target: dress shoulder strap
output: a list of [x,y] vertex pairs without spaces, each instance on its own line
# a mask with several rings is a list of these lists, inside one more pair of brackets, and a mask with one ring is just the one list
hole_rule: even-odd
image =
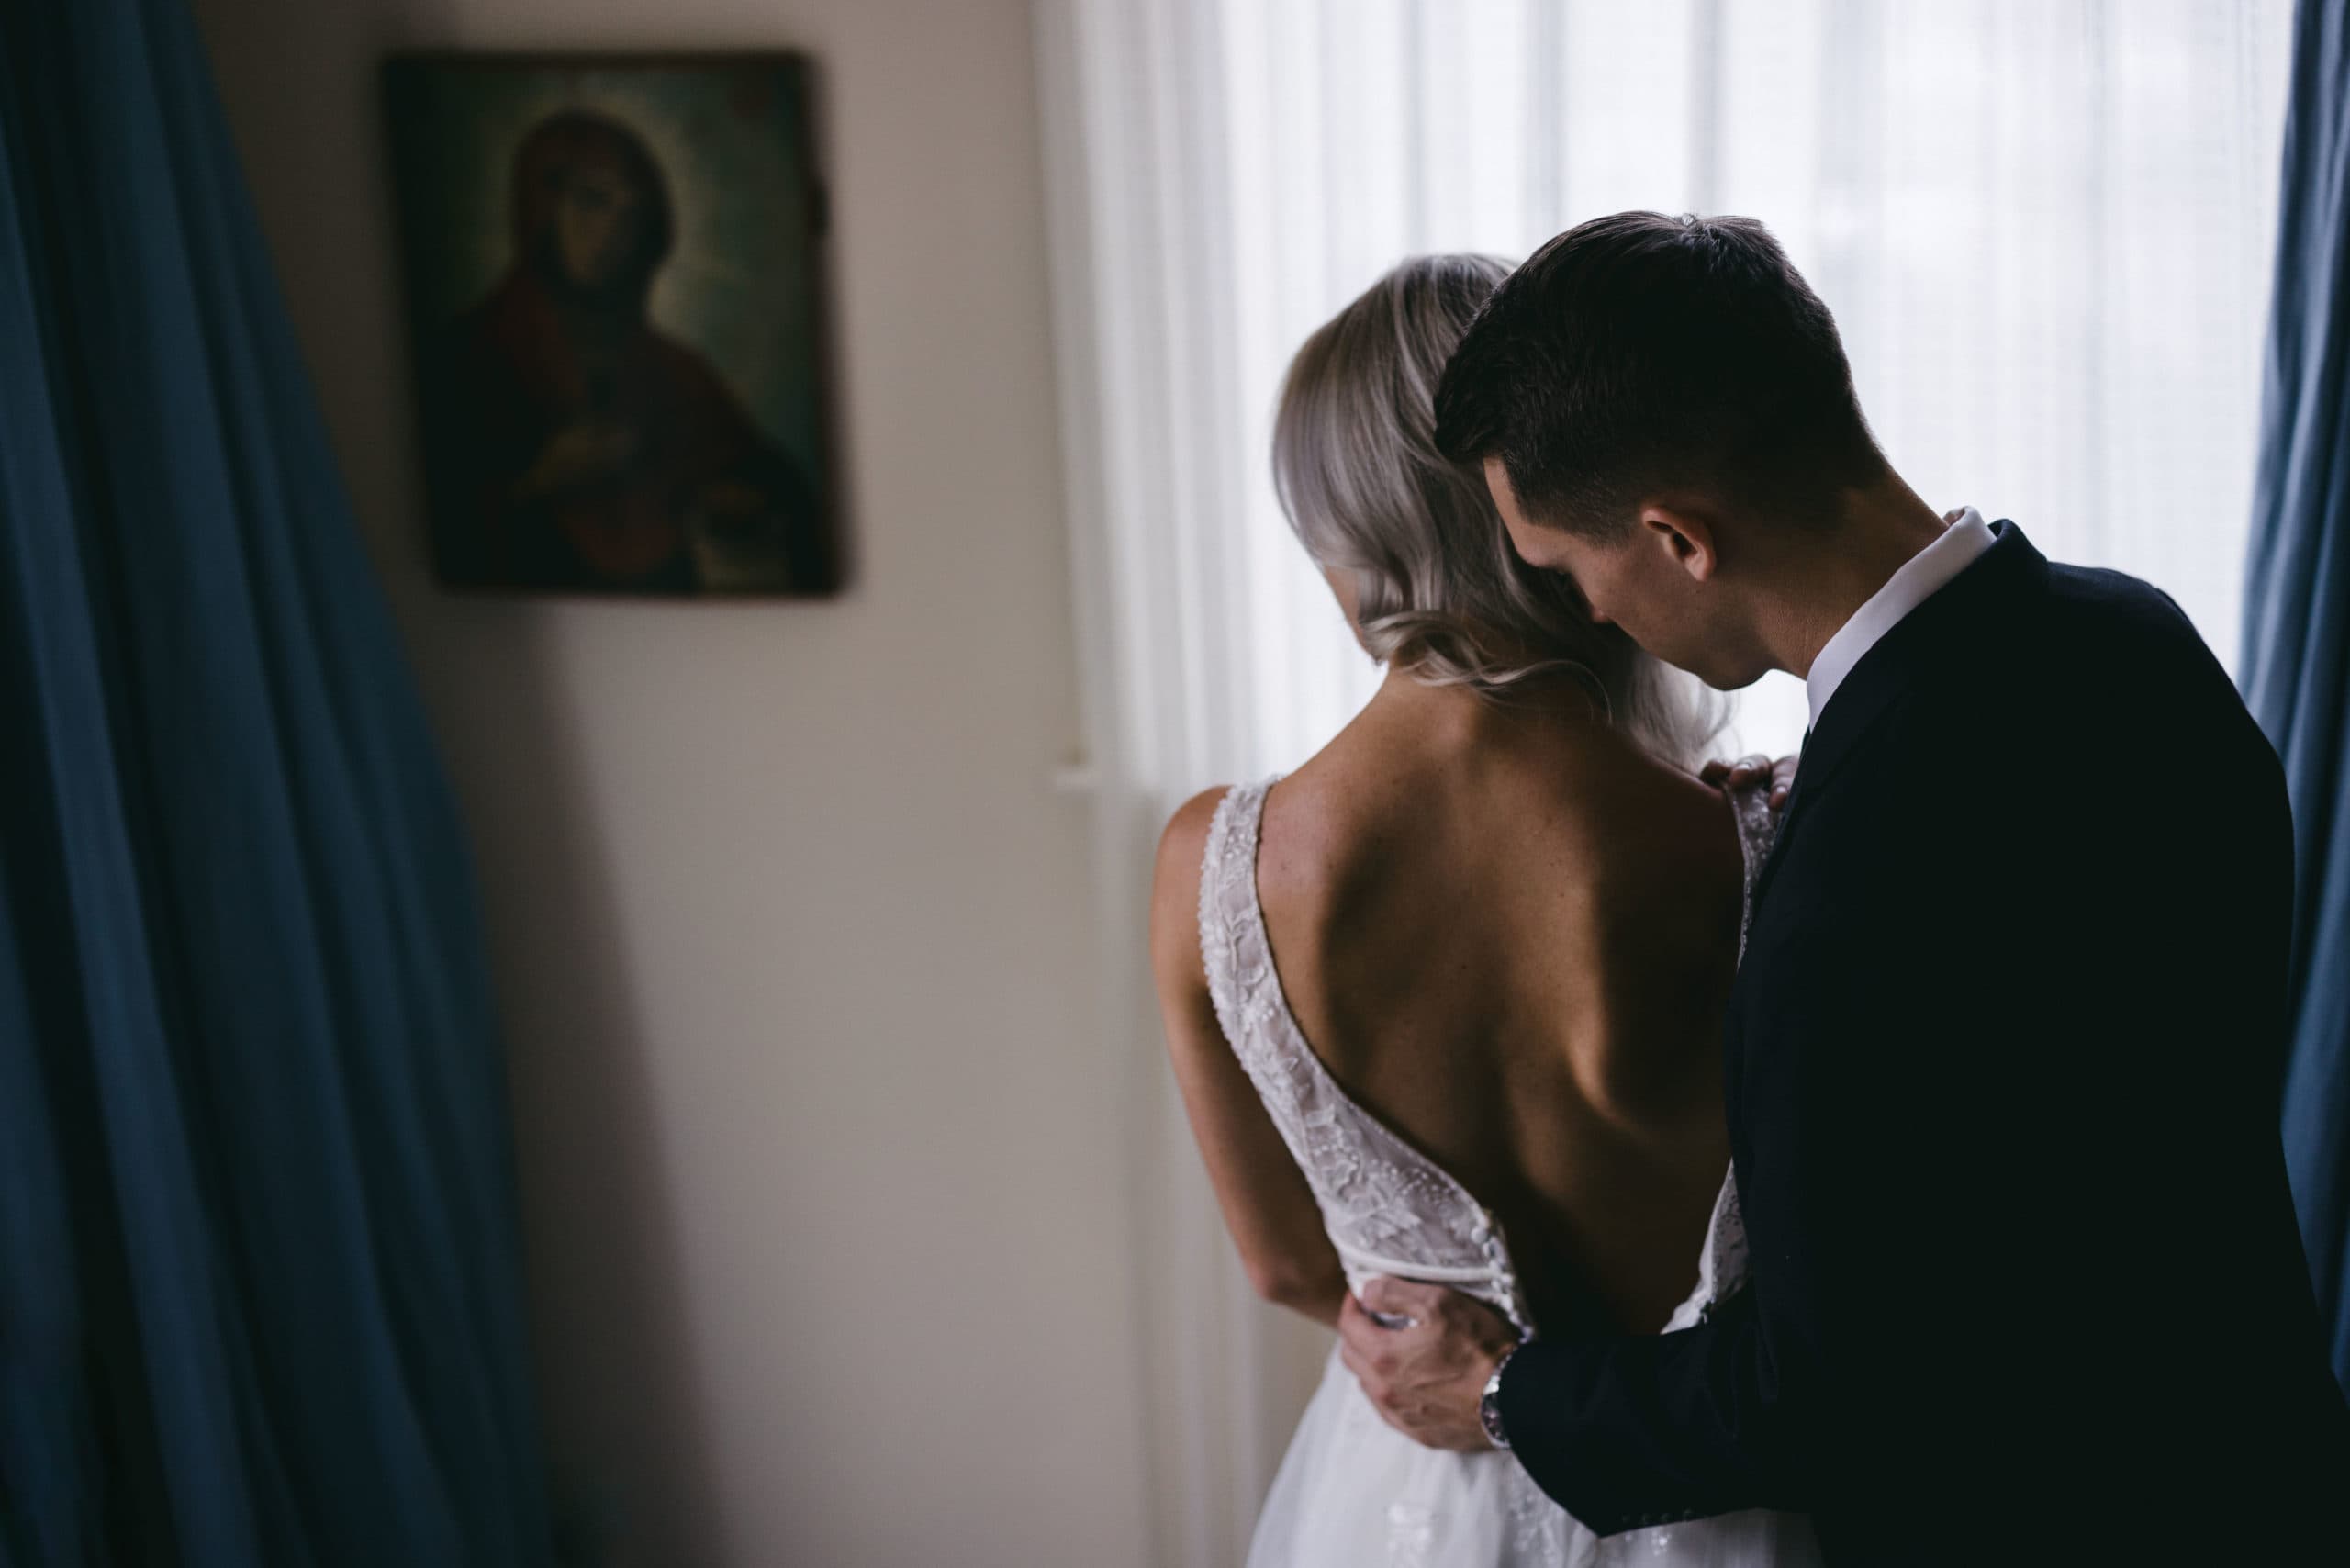
[[1260,998],[1274,978],[1270,956],[1257,901],[1256,867],[1263,805],[1273,778],[1229,789],[1214,814],[1203,853],[1199,889],[1199,933],[1209,991],[1223,1033],[1246,1067],[1259,1068],[1268,1050]]

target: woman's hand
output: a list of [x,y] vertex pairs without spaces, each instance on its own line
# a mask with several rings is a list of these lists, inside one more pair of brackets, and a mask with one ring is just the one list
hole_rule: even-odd
[[[1491,1449],[1479,1417],[1483,1389],[1500,1358],[1518,1343],[1518,1336],[1505,1317],[1481,1301],[1439,1286],[1380,1276],[1366,1282],[1360,1297],[1348,1294],[1340,1308],[1341,1356],[1379,1413],[1393,1427],[1424,1446],[1461,1452]],[[1405,1326],[1385,1327],[1382,1318]]]
[[1700,774],[1701,781],[1727,791],[1740,790],[1767,777],[1771,781],[1769,806],[1774,813],[1783,809],[1794,785],[1799,758],[1793,755],[1774,760],[1756,753],[1732,762],[1712,761],[1706,764]]

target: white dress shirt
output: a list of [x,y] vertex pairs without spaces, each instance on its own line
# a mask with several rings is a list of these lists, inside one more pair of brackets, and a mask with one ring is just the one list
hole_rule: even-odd
[[1810,722],[1814,727],[1838,688],[1871,648],[1905,617],[1963,572],[1994,544],[1996,537],[1977,510],[1968,506],[1946,515],[1947,526],[1940,537],[1902,566],[1821,648],[1806,678]]

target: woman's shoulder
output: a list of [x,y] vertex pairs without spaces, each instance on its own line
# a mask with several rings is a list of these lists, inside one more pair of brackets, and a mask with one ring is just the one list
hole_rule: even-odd
[[1196,874],[1214,817],[1233,786],[1218,785],[1198,792],[1177,808],[1161,832],[1157,860],[1158,874],[1162,881],[1170,871],[1181,873],[1188,866],[1190,872]]
[[1234,787],[1221,784],[1197,793],[1177,809],[1161,832],[1156,857],[1151,901],[1151,937],[1154,963],[1164,983],[1190,981],[1199,969],[1197,914],[1200,882],[1208,843],[1217,813]]

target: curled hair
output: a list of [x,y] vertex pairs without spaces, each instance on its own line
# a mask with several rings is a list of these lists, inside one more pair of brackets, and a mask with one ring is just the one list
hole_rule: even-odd
[[1562,675],[1581,681],[1617,724],[1653,754],[1687,762],[1720,729],[1719,705],[1700,698],[1688,681],[1648,655],[1617,629],[1594,622],[1564,578],[1527,566],[1514,551],[1479,467],[1447,459],[1436,446],[1435,392],[1449,355],[1491,292],[1511,271],[1505,262],[1473,254],[1412,258],[1392,270],[1306,340],[1291,364],[1276,416],[1272,451],[1275,485],[1292,530],[1319,567],[1352,579],[1360,636],[1373,657],[1431,685],[1460,685],[1498,700],[1534,678]]

